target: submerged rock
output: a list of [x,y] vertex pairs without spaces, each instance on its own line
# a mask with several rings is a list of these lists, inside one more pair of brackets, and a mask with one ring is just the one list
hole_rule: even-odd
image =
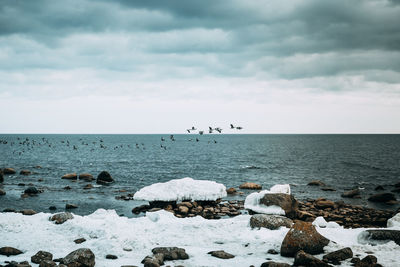
[[235,257],[235,256],[222,250],[217,250],[219,251],[211,251],[207,253],[211,255],[211,256],[216,257],[222,259],[230,259]]
[[87,248],[80,248],[70,253],[60,261],[62,262],[60,263],[64,264],[68,266],[74,266],[91,267],[95,266],[95,256],[91,250]]
[[317,180],[312,180],[314,181],[310,181],[307,185],[312,186],[325,186],[325,183],[321,182],[323,181]]
[[292,226],[293,222],[292,220],[283,216],[276,215],[258,214],[254,214],[250,219],[250,226],[253,228],[257,228],[255,227],[261,228],[261,227],[273,230],[277,229],[283,226],[289,228]]
[[238,187],[241,189],[259,190],[263,189],[262,188],[262,186],[258,184],[249,182],[247,182],[242,184]]
[[10,256],[14,255],[18,255],[24,253],[20,250],[12,247],[1,247],[0,250],[0,255]]
[[73,180],[77,180],[77,174],[75,173],[69,173],[64,175],[60,178],[62,179]]
[[4,181],[4,177],[3,172],[0,168],[0,183],[3,183]]
[[113,183],[114,181],[114,180],[111,176],[107,171],[102,171],[97,177],[96,183],[99,184],[103,185],[107,185]]
[[26,175],[24,176],[29,175],[31,174],[31,171],[29,170],[21,170],[20,173],[22,175]]
[[352,248],[347,247],[342,249],[341,249],[327,254],[323,256],[323,261],[337,265],[339,265],[341,261],[348,259],[353,257],[353,253],[351,249]]
[[24,193],[28,195],[35,195],[39,194],[39,190],[35,187],[31,186],[32,187],[27,187],[29,188],[25,189]]
[[231,187],[232,188],[229,188],[225,191],[227,191],[227,194],[235,194],[237,192],[236,189]]
[[280,252],[282,256],[293,257],[298,251],[302,250],[305,252],[312,254],[318,254],[323,252],[323,248],[331,241],[317,232],[315,228],[311,223],[307,222],[297,221],[292,227],[286,235],[282,243]]

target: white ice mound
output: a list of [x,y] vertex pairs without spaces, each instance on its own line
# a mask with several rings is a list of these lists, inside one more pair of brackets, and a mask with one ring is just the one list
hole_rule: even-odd
[[396,215],[391,218],[387,221],[387,227],[395,227],[400,228],[400,213],[397,213]]
[[164,183],[157,183],[143,188],[134,194],[134,200],[159,201],[180,201],[184,200],[199,201],[214,201],[227,195],[226,188],[223,184],[217,183],[213,181],[203,180],[195,180],[191,178],[188,177],[180,179],[174,179]]
[[257,192],[250,194],[246,197],[244,205],[245,209],[248,209],[258,213],[271,214],[281,215],[285,215],[285,211],[280,207],[275,205],[267,206],[263,204],[260,204],[260,199],[264,197],[265,194],[269,194],[280,193],[290,194],[291,190],[290,189],[290,185],[286,184],[277,184],[279,185],[275,185],[269,190],[265,190],[258,192]]

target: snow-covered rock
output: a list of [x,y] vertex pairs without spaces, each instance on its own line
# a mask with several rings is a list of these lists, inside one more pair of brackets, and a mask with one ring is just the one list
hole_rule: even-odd
[[387,227],[391,227],[389,228],[395,227],[400,228],[400,213],[397,213],[396,215],[391,218],[387,221]]
[[180,201],[184,200],[199,201],[214,201],[220,198],[227,197],[226,188],[223,184],[217,183],[213,181],[203,180],[195,180],[191,178],[188,177],[180,179],[174,179],[164,183],[157,183],[143,188],[134,194],[134,200],[159,201]]

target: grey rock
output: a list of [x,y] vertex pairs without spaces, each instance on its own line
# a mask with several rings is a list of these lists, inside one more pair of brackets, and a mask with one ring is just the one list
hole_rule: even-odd
[[27,187],[29,188],[25,189],[24,193],[30,195],[35,195],[39,193],[39,190],[35,187]]
[[38,264],[45,260],[50,260],[50,262],[53,258],[53,256],[50,252],[42,251],[38,251],[36,254],[31,257],[31,262]]
[[359,189],[355,189],[353,190],[347,191],[341,194],[341,197],[348,198],[352,198],[356,196],[360,195],[360,191]]
[[347,247],[342,249],[341,249],[327,254],[323,256],[323,261],[337,265],[342,261],[353,257],[353,253],[351,249],[352,248]]
[[68,266],[74,264],[78,266],[85,267],[91,267],[95,266],[95,256],[91,250],[87,248],[80,248],[70,253],[65,257],[62,259],[61,263],[66,265]]
[[57,213],[50,217],[50,221],[55,221],[56,224],[62,224],[68,220],[71,219],[73,219],[73,215],[71,213],[67,212],[63,212],[61,213]]
[[365,241],[366,243],[373,244],[373,245],[386,243],[390,241],[394,241],[396,244],[400,245],[400,230],[391,230],[381,229],[383,230],[377,229],[379,230],[366,230],[360,233],[358,237],[359,241],[361,242]]
[[250,226],[253,228],[265,228],[273,230],[277,229],[283,226],[289,228],[292,226],[293,222],[292,220],[286,217],[277,215],[258,214],[254,214],[250,219]]
[[189,258],[188,254],[185,251],[185,249],[176,247],[157,247],[153,249],[152,248],[152,253],[155,254],[161,254],[164,256],[164,260],[176,260],[180,259],[184,260]]
[[207,253],[212,255],[210,256],[212,256],[222,259],[230,259],[235,257],[235,256],[222,250],[217,250],[219,251],[212,251]]

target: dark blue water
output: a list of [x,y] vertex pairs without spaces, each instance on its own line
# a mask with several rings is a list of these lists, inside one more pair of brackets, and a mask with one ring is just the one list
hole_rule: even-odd
[[[81,214],[87,214],[99,208],[114,208],[120,213],[131,216],[130,210],[140,202],[116,200],[115,196],[123,194],[118,190],[125,190],[129,193],[133,193],[144,186],[173,179],[187,177],[212,180],[222,183],[229,187],[238,187],[241,183],[249,181],[259,183],[266,189],[277,183],[290,183],[294,194],[298,199],[325,197],[335,200],[341,199],[340,195],[343,191],[358,187],[364,188],[361,199],[352,200],[344,199],[349,203],[367,205],[372,207],[393,209],[398,206],[373,205],[366,200],[374,192],[375,185],[383,185],[388,192],[393,189],[392,185],[400,180],[400,135],[202,135],[174,135],[175,142],[166,135],[0,135],[0,167],[11,167],[17,170],[28,169],[36,173],[28,176],[16,175],[6,176],[2,189],[8,193],[4,196],[0,196],[0,210],[7,208],[23,209],[28,208],[47,212],[49,206],[54,205],[61,211],[67,202],[76,204],[80,207],[73,212]],[[100,187],[89,190],[82,190],[88,182],[81,181],[73,182],[61,179],[62,174],[74,172],[78,173],[89,172],[95,176],[103,170],[107,170],[116,181],[113,185]],[[25,199],[19,197],[26,187],[18,186],[19,183],[32,184],[45,191],[38,196]],[[317,187],[305,186],[308,182],[317,178],[338,191],[326,192]],[[72,190],[63,190],[66,185],[72,186]],[[43,168],[36,169],[37,164]],[[162,136],[166,141],[161,141]]]

